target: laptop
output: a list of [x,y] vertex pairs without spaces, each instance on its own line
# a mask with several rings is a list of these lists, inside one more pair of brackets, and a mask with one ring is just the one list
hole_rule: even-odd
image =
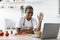
[[42,39],[56,39],[58,35],[59,29],[60,24],[58,23],[45,23],[44,26],[43,30],[43,34],[41,36]]

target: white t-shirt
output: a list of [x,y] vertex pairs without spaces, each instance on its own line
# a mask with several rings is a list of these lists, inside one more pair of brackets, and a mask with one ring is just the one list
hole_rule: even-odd
[[[24,27],[30,28],[33,24],[33,30],[37,28],[37,23],[36,19],[32,18],[32,19],[28,21],[28,20],[24,18],[26,17],[21,17],[19,20],[18,22],[17,20],[16,27],[17,28],[22,28],[23,24],[24,23],[26,25]],[[32,20],[32,21],[31,22],[31,20]],[[26,22],[24,22],[24,21],[25,21]]]

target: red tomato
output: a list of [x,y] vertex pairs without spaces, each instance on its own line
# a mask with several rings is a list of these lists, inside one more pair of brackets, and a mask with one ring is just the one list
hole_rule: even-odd
[[0,32],[0,36],[3,36],[5,34],[2,32]]
[[9,34],[6,30],[6,32],[5,36],[7,36],[8,38]]
[[2,36],[4,36],[4,32],[2,32]]

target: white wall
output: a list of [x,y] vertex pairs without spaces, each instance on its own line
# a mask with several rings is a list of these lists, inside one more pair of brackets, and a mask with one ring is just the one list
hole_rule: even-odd
[[59,2],[58,4],[59,0],[41,0],[41,3],[36,5],[36,4],[31,5],[33,6],[35,10],[34,11],[35,15],[34,13],[34,17],[41,12],[45,13],[44,14],[44,19],[42,24],[42,28],[43,28],[43,24],[46,23],[60,23],[60,17],[58,17],[59,12],[58,8],[59,10]]
[[[13,22],[16,22],[17,17],[20,15],[20,11],[16,9],[16,10],[15,9],[0,9],[0,30],[2,28],[4,29],[6,26],[5,26],[5,19],[9,19],[12,20]],[[5,27],[3,28],[3,27]]]
[[[41,2],[39,3],[35,3],[37,4],[31,3],[32,4],[28,3],[30,4],[25,3],[24,6],[31,5],[32,5],[34,9],[34,13],[33,17],[35,18],[35,16],[37,20],[37,14],[38,14],[42,11],[44,14],[44,18],[43,23],[47,22],[48,23],[60,23],[60,18],[57,17],[59,16],[57,16],[59,12],[57,11],[59,11],[58,8],[58,0],[41,0]],[[21,17],[21,13],[19,9],[0,9],[0,27],[4,29],[3,27],[5,27],[5,18],[7,18],[13,20],[15,23],[19,17],[20,15]],[[19,5],[20,5],[20,4],[19,3]],[[18,6],[18,5],[17,4],[17,6]],[[42,26],[42,28],[43,28],[43,27]]]

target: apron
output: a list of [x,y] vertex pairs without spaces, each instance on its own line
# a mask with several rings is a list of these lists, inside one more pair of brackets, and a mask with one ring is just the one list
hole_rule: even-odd
[[[25,26],[25,19],[24,17],[24,21],[22,25],[21,29],[28,29],[30,27]],[[31,18],[31,26],[33,29],[33,22]]]
[[[24,19],[24,23],[23,21],[22,29],[25,28],[23,29],[28,29],[30,27],[26,27],[25,24],[25,17]],[[31,18],[31,26],[33,29],[33,22]],[[27,33],[30,34],[34,34],[33,30],[31,33]],[[22,32],[23,35],[25,32]]]
[[[15,35],[19,35],[17,34],[22,35],[33,34],[34,34],[34,31],[28,32],[30,33],[26,32],[21,32],[23,31],[20,32],[15,34]],[[24,17],[24,21],[21,29],[26,28],[28,27],[25,27],[25,19]],[[31,18],[31,27],[33,27],[33,22]]]

